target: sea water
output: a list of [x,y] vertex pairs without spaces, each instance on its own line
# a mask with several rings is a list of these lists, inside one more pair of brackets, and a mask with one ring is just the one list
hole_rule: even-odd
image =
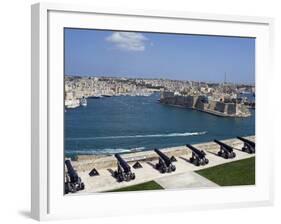
[[251,110],[252,116],[245,118],[221,117],[190,109],[165,105],[158,103],[159,94],[153,94],[150,96],[123,96],[105,97],[98,99],[87,99],[88,103],[87,107],[81,107],[73,109],[68,109],[64,114],[64,132],[65,137],[64,146],[66,155],[71,156],[79,154],[111,154],[119,152],[129,152],[146,150],[150,150],[154,148],[163,148],[210,141],[217,139],[221,140],[240,136],[255,135],[255,111]]

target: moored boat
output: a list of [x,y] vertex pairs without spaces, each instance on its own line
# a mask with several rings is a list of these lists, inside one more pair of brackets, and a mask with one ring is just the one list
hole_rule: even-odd
[[80,99],[80,105],[85,107],[86,105],[87,107],[87,99],[84,97]]

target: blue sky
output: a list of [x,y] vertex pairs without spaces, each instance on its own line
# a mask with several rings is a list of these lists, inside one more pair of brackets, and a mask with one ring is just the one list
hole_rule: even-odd
[[211,36],[168,34],[137,32],[126,32],[78,29],[65,29],[65,75],[72,75],[116,76],[127,77],[158,78],[215,82],[223,82],[225,73],[229,82],[253,84],[255,80],[255,38],[247,38]]

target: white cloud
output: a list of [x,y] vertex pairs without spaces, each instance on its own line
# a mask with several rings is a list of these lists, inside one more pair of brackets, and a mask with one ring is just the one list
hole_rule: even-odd
[[145,43],[148,39],[142,34],[133,32],[114,32],[114,33],[106,38],[107,41],[113,43],[117,48],[121,50],[132,51],[144,51],[145,49]]

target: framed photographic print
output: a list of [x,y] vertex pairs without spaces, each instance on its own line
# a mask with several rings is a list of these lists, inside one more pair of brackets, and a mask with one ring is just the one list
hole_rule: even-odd
[[270,111],[268,103],[271,70],[272,28],[274,20],[267,18],[176,12],[104,9],[97,9],[93,7],[41,3],[32,5],[32,217],[41,220],[60,218],[92,217],[159,212],[172,212],[196,209],[255,206],[271,204],[273,199],[272,180],[272,146],[269,127]]

